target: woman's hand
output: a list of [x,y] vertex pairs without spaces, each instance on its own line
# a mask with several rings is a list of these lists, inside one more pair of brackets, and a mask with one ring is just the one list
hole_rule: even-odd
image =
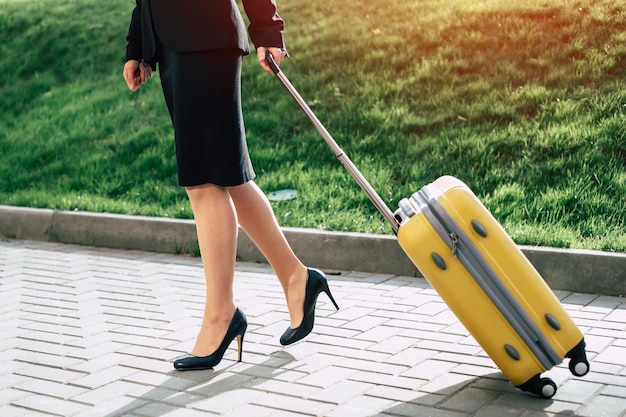
[[140,62],[136,60],[128,60],[124,66],[123,75],[126,82],[128,86],[131,91],[136,91],[141,85],[145,84],[148,78],[151,78],[152,74],[152,68],[146,64],[142,61]]
[[271,53],[277,65],[279,65],[283,58],[287,56],[287,53],[283,49],[274,47],[257,47],[257,56],[259,63],[264,70],[269,72],[273,72],[268,64],[265,59],[266,53],[268,51]]

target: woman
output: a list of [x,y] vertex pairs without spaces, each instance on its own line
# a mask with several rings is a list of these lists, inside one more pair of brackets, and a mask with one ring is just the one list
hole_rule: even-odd
[[238,360],[241,361],[242,344],[247,325],[245,316],[235,305],[233,290],[238,224],[259,248],[275,271],[285,294],[291,325],[280,338],[281,344],[288,345],[301,339],[310,333],[313,327],[316,299],[324,291],[338,308],[330,292],[326,278],[319,270],[308,268],[296,257],[282,233],[266,196],[253,181],[255,175],[248,153],[243,125],[240,98],[240,77],[242,57],[249,53],[248,33],[256,46],[259,64],[267,71],[271,71],[264,58],[268,50],[278,64],[286,55],[283,37],[284,24],[276,11],[275,0],[242,0],[250,22],[248,32],[234,0],[136,0],[129,29],[124,78],[133,92],[146,82],[158,64],[164,96],[174,126],[179,185],[185,187],[193,210],[206,282],[206,297],[203,321],[192,352],[175,360],[174,367],[180,370],[207,369],[218,365],[230,343],[236,338],[238,342]]

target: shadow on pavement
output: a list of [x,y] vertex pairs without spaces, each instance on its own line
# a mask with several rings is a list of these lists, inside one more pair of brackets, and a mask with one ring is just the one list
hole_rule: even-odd
[[[96,407],[92,410],[94,416],[115,417],[133,415],[147,415],[154,417],[169,415],[177,410],[186,417],[205,415],[214,413],[227,412],[232,405],[227,402],[227,396],[242,396],[257,384],[291,371],[281,367],[296,360],[290,354],[284,351],[277,351],[268,355],[266,360],[257,364],[238,363],[224,359],[218,370],[192,371],[183,372],[174,370],[169,373],[171,377],[157,386],[150,387],[142,392],[131,392],[127,396],[133,398],[130,402],[122,400],[118,409],[104,413]],[[225,367],[223,362],[230,362]],[[186,408],[192,405],[194,409]]]
[[371,417],[410,416],[447,417],[488,416],[514,416],[531,415],[535,417],[553,417],[556,411],[559,415],[575,415],[569,404],[548,399],[543,399],[529,393],[523,392],[514,387],[499,371],[491,374],[480,376],[430,392],[418,392],[419,395],[400,404],[386,409]]

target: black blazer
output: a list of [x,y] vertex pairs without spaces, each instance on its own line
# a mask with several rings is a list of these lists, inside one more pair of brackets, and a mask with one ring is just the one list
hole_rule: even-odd
[[284,23],[277,13],[275,0],[243,0],[244,9],[250,21],[250,25],[247,32],[235,0],[136,0],[136,6],[132,14],[127,40],[126,59],[144,60],[155,67],[156,58],[156,36],[169,48],[177,52],[189,52],[219,49],[239,49],[245,54],[249,54],[248,31],[256,46],[284,48]]

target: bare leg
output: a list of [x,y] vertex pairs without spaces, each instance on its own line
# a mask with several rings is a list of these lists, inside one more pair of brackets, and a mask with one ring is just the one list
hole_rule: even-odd
[[206,281],[206,301],[203,322],[194,347],[191,353],[197,356],[207,356],[216,351],[226,334],[227,330],[236,308],[233,292],[233,285],[236,255],[238,226],[235,208],[228,192],[225,188],[208,184],[200,186],[186,188],[191,204],[195,219],[198,239]]
[[239,224],[267,259],[278,277],[286,297],[292,329],[298,327],[302,321],[304,313],[303,309],[307,274],[307,269],[293,252],[284,235],[276,219],[272,208],[266,196],[254,182],[250,181],[242,185],[228,188],[230,194],[236,208]]

